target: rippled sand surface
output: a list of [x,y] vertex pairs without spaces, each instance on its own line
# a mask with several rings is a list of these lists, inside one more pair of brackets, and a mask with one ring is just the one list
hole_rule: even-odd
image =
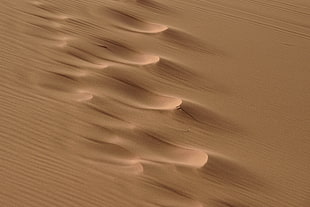
[[310,207],[310,15],[310,2],[306,0],[62,0],[0,0],[0,207],[236,207]]

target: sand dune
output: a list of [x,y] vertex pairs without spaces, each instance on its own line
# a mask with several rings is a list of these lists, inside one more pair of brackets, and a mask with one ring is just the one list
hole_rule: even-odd
[[214,0],[88,0],[1,0],[0,12],[0,207],[99,207],[157,207],[308,207],[310,202],[310,182],[309,99],[310,3],[305,0],[238,0],[234,1]]

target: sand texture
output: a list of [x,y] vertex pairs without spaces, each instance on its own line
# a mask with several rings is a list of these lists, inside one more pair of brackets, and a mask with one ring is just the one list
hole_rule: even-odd
[[310,207],[310,0],[0,0],[0,207]]

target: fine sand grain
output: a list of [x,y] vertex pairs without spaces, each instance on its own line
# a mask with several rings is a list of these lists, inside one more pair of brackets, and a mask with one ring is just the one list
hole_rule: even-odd
[[0,207],[309,207],[310,201],[310,1],[304,0],[67,0],[0,0]]

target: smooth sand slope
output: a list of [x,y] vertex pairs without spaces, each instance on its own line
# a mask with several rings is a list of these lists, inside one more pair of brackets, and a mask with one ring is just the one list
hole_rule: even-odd
[[227,207],[310,207],[310,13],[310,2],[305,0],[60,0],[0,0],[0,203],[0,207]]

